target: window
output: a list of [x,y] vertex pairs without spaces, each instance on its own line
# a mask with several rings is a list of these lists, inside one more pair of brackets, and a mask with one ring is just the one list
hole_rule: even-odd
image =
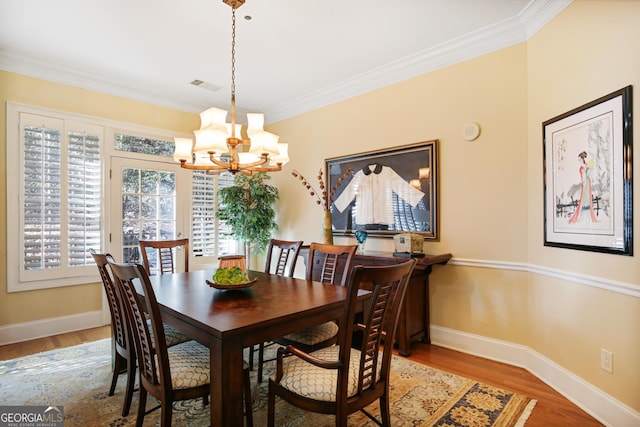
[[[123,255],[136,250],[138,236],[162,238],[170,235],[169,228],[173,225],[175,238],[190,233],[193,266],[212,265],[218,256],[237,252],[238,247],[229,226],[216,220],[217,189],[233,185],[233,174],[208,175],[204,172],[182,169],[172,160],[174,132],[9,102],[7,108],[7,247],[7,291],[12,292],[98,282],[97,270],[88,250],[93,249]],[[138,220],[122,215],[137,207],[140,216]],[[140,189],[127,188],[134,180],[137,172]],[[128,226],[136,233],[134,238],[128,239]]]
[[218,201],[217,193],[219,189],[229,187],[233,185],[234,176],[228,172],[217,175],[211,175],[203,171],[193,171],[192,180],[192,221],[191,244],[193,257],[204,257],[208,256],[215,257],[235,253],[237,249],[237,241],[231,236],[231,227],[223,222],[218,220],[215,215]]
[[8,151],[7,160],[8,184],[8,244],[16,250],[8,251],[9,271],[9,290],[17,290],[11,285],[26,284],[20,288],[34,289],[42,286],[40,282],[49,282],[51,286],[74,283],[74,278],[85,278],[94,274],[95,267],[88,250],[101,247],[102,202],[101,163],[101,148],[104,132],[104,127],[62,118],[20,112],[17,116],[17,149]]
[[[130,263],[142,263],[139,251],[139,240],[170,240],[175,239],[183,224],[179,220],[176,207],[178,203],[177,184],[177,175],[174,171],[158,169],[164,165],[149,161],[145,167],[136,167],[132,164],[117,170],[112,163],[112,176],[121,172],[121,183],[120,198],[122,205],[118,210],[121,214],[121,222],[112,222],[110,226],[116,230],[122,230],[122,261]],[[112,200],[114,204],[117,197],[115,186],[112,186]]]
[[119,151],[157,155],[167,157],[172,157],[174,152],[175,146],[175,142],[166,141],[159,139],[154,139],[130,135],[126,135],[121,133],[116,133],[114,137],[115,141],[114,148]]

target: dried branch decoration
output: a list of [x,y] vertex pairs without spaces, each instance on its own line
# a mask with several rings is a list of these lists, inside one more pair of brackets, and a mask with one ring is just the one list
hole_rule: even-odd
[[324,182],[324,174],[321,168],[319,171],[317,176],[318,182],[318,187],[321,191],[317,191],[303,175],[294,169],[291,175],[298,179],[304,187],[308,190],[310,195],[315,198],[318,205],[322,205],[323,209],[328,210],[330,205],[334,202],[333,197],[337,189],[341,187],[342,183],[352,172],[354,168],[348,168],[338,179],[334,186],[328,192]]

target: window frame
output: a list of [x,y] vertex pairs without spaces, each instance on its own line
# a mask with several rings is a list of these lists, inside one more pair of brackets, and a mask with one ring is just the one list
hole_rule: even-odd
[[[100,131],[100,185],[100,201],[103,206],[106,200],[104,151],[107,139],[104,122],[90,117],[12,102],[7,102],[6,154],[7,186],[6,200],[7,210],[7,248],[19,248],[7,251],[7,293],[52,288],[95,282],[97,276],[95,267],[89,265],[82,267],[64,267],[52,269],[34,270],[25,270],[22,262],[23,258],[20,253],[23,249],[24,238],[23,223],[21,218],[23,181],[22,180],[23,164],[21,143],[23,130],[20,126],[22,114],[41,116],[45,122],[57,121],[62,124],[63,140],[67,137],[64,133],[81,129],[85,127]],[[105,242],[106,231],[101,227],[100,241]],[[67,194],[66,177],[61,189],[63,194]],[[65,212],[68,206],[65,202],[61,209]],[[66,152],[67,145],[65,140],[63,152]],[[102,226],[105,218],[100,219]],[[65,246],[67,241],[60,244]]]
[[[13,102],[7,102],[6,155],[7,174],[6,178],[7,188],[6,198],[7,214],[7,248],[20,248],[15,250],[7,250],[7,293],[95,283],[100,279],[94,266],[81,267],[82,271],[75,275],[51,273],[60,269],[41,269],[46,278],[31,280],[23,280],[20,276],[24,268],[19,251],[23,251],[22,241],[23,231],[21,219],[22,160],[21,133],[25,131],[20,128],[20,115],[24,113],[93,126],[102,127],[100,155],[101,197],[102,213],[100,238],[102,247],[95,250],[107,251],[111,248],[110,239],[110,217],[109,200],[118,189],[112,189],[110,177],[111,160],[113,156],[124,155],[147,160],[163,158],[168,162],[174,161],[170,157],[115,150],[115,134],[120,133],[152,139],[171,140],[175,137],[188,137],[187,134],[68,112]],[[191,249],[190,262],[194,270],[211,267],[216,262],[216,256],[195,257]],[[185,228],[191,237],[193,230],[192,197],[190,197],[185,217]],[[192,178],[190,175],[188,188],[181,188],[180,191],[187,191],[192,194]]]

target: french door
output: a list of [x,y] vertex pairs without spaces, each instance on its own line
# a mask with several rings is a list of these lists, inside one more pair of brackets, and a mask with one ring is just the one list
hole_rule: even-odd
[[111,161],[110,251],[118,262],[141,263],[142,260],[138,245],[138,240],[167,240],[186,237],[189,233],[189,222],[190,174],[177,164],[112,156]]

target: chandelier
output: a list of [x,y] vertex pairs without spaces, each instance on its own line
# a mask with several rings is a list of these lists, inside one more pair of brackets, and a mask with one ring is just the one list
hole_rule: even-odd
[[263,129],[264,121],[264,114],[252,113],[247,114],[247,138],[243,139],[241,135],[242,125],[236,123],[235,86],[235,53],[236,9],[244,4],[245,0],[222,0],[232,8],[231,82],[231,123],[226,123],[227,111],[213,107],[200,113],[201,123],[200,129],[194,131],[195,137],[195,145],[191,138],[175,138],[174,160],[179,161],[182,168],[193,170],[204,170],[211,174],[216,174],[228,171],[234,174],[240,172],[249,176],[257,172],[267,172],[280,171],[283,165],[288,162],[288,144],[278,142],[278,136]]

